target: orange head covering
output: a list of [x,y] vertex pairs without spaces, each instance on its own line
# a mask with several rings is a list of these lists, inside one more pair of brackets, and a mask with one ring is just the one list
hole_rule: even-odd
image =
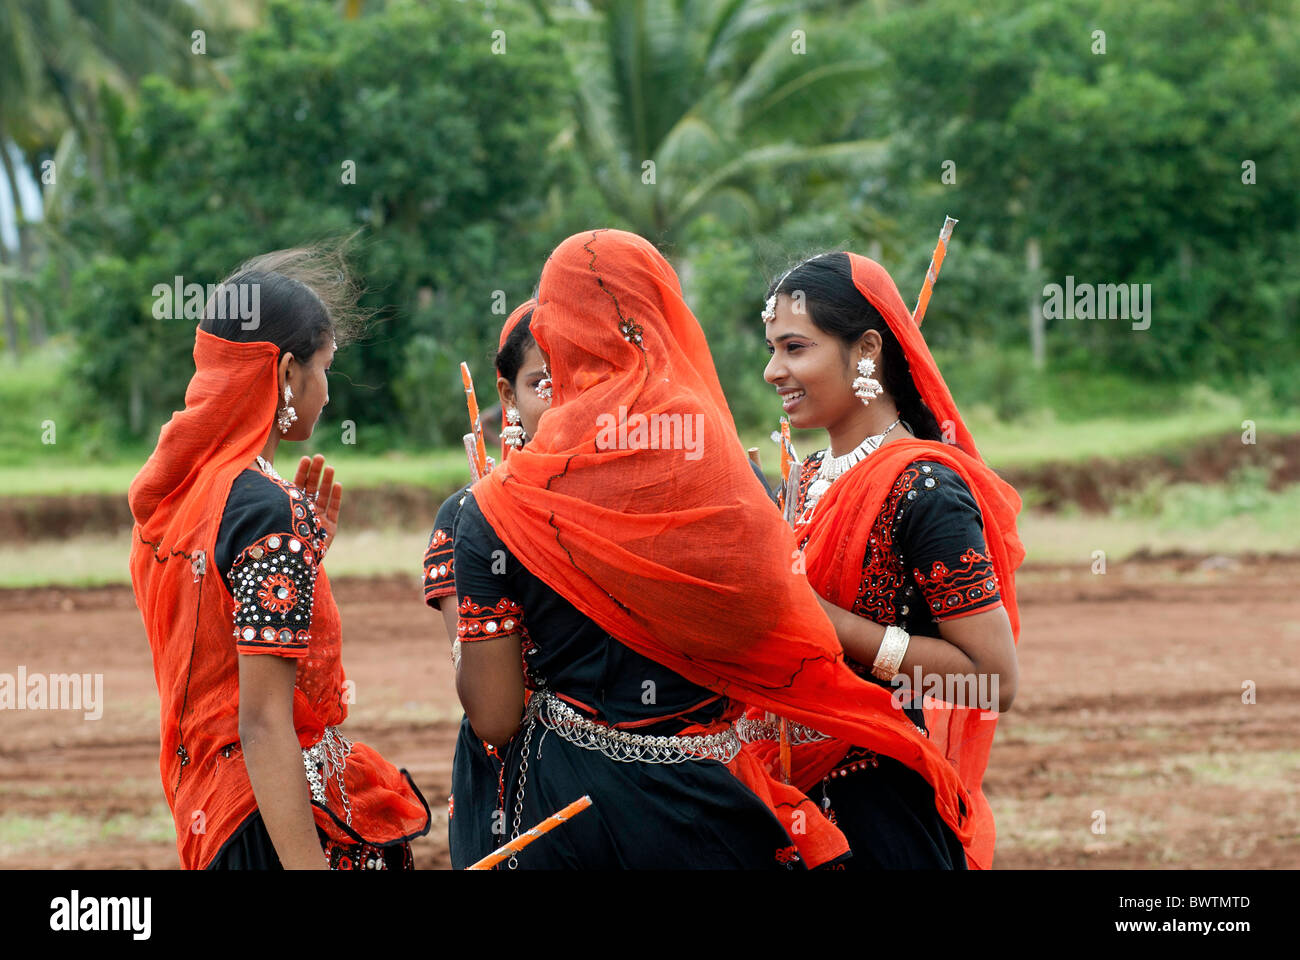
[[[998,578],[1001,598],[1018,641],[1019,623],[1014,574],[1026,553],[1015,528],[1021,501],[1014,489],[992,471],[983,461],[928,348],[889,274],[875,261],[849,253],[853,282],[862,295],[877,309],[900,344],[920,396],[935,417],[948,443],[908,439],[887,443],[836,480],[820,500],[810,518],[796,530],[796,537],[808,536],[804,550],[809,580],[821,595],[841,607],[851,608],[858,592],[872,524],[862,519],[876,517],[900,473],[915,460],[924,459],[943,463],[959,473],[972,492],[981,511],[986,542]],[[990,867],[995,837],[992,815],[981,786],[998,715],[968,707],[930,704],[924,709],[931,742],[959,778],[973,802],[971,836],[963,838],[969,866]],[[823,743],[796,748],[796,784],[815,782],[835,765],[847,746]]]
[[528,445],[474,486],[474,495],[497,534],[531,571],[619,641],[700,685],[897,758],[935,785],[937,808],[961,838],[969,840],[970,797],[946,759],[892,706],[888,691],[860,679],[845,664],[840,643],[801,570],[793,534],[755,479],[733,424],[701,327],[684,302],[676,274],[655,247],[638,236],[615,230],[594,230],[568,238],[556,248],[543,270],[531,332],[549,358],[554,400]]
[[[521,321],[533,311],[537,304],[536,298],[530,298],[516,307],[508,317],[499,336],[498,349],[498,355],[504,347],[511,334]],[[514,449],[506,440],[504,432],[500,439],[501,455],[501,460],[503,463]],[[505,412],[503,408],[502,413],[502,424],[505,425]],[[498,377],[502,375],[499,366],[496,370]]]
[[536,298],[530,298],[516,307],[508,317],[500,333],[498,345],[498,351],[503,349],[510,335],[521,320],[538,306]]
[[[223,749],[238,742],[238,656],[232,635],[235,604],[214,561],[215,544],[226,501],[235,478],[252,465],[273,428],[277,404],[277,345],[267,342],[235,343],[197,329],[193,352],[196,370],[185,393],[185,405],[161,430],[158,445],[129,488],[129,502],[135,521],[129,564],[134,593],[150,643],[160,698],[160,767],[164,791],[175,820],[180,860],[184,868],[206,868],[224,841],[257,806],[241,755]],[[428,809],[408,778],[364,744],[356,743],[346,765],[347,791],[352,803],[352,825],[345,825],[329,810],[315,805],[316,823],[335,840],[383,843],[428,831]],[[294,689],[293,722],[301,747],[318,741],[325,727],[342,722],[347,712],[342,692],[338,615],[323,566],[315,582],[308,669],[299,671]],[[203,813],[204,830],[194,830],[196,810]]]

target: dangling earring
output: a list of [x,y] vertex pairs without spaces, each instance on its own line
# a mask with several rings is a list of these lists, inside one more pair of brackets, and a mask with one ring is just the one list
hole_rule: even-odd
[[284,395],[284,410],[277,416],[277,424],[282,434],[287,434],[293,424],[298,418],[295,410],[291,403],[293,396],[290,386],[286,383]]
[[525,432],[521,424],[521,420],[517,410],[512,407],[508,407],[505,414],[506,424],[501,433],[503,442],[514,449],[519,449],[523,447],[525,440]]
[[539,398],[549,404],[552,400],[552,381],[549,369],[548,363],[544,362],[543,367],[543,378],[539,380],[535,388],[537,394]]
[[884,391],[879,381],[873,378],[875,370],[875,364],[870,358],[864,357],[858,361],[857,368],[860,375],[853,382],[852,386],[855,394],[865,406]]

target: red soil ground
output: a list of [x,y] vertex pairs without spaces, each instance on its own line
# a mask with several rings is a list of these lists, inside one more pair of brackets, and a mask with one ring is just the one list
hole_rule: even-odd
[[[1114,563],[1106,576],[1075,569],[1031,569],[1021,577],[1023,623],[1020,691],[1012,711],[1002,717],[985,784],[998,821],[997,867],[1300,867],[1300,595],[1300,560]],[[169,868],[178,864],[158,778],[157,699],[148,649],[129,589],[73,589],[0,591],[5,630],[0,671],[104,673],[104,713],[96,722],[65,711],[5,711],[0,720],[0,867]],[[414,848],[419,867],[447,868],[446,804],[458,711],[441,623],[404,580],[338,583],[345,632],[344,661],[358,693],[347,730],[409,770],[435,812],[434,827]],[[1244,681],[1255,683],[1255,704],[1241,702]]]

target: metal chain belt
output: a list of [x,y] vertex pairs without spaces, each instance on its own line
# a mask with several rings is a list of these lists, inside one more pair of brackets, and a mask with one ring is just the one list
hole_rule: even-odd
[[[735,722],[735,731],[741,741],[748,742],[763,740],[779,741],[780,735],[780,720],[759,720],[743,717]],[[789,720],[789,742],[793,745],[797,745],[828,740],[830,736],[812,728]]]
[[710,759],[729,764],[740,752],[743,745],[732,726],[717,734],[686,736],[658,736],[630,733],[588,719],[550,692],[538,691],[530,702],[530,709],[536,703],[535,716],[545,726],[561,737],[581,748],[600,752],[611,759],[621,762],[672,763]]
[[302,750],[304,765],[313,800],[323,806],[327,806],[326,784],[332,776],[337,783],[345,813],[345,820],[348,826],[352,826],[352,813],[351,804],[346,792],[344,778],[345,763],[352,750],[352,742],[340,735],[334,727],[326,727],[320,740],[311,747]]

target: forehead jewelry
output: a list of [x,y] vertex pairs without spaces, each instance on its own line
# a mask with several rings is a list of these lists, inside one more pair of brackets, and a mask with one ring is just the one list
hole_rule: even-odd
[[[810,261],[806,260],[796,264],[786,271],[774,285],[772,294],[766,299],[764,308],[761,314],[762,320],[767,323],[775,319],[775,310],[777,298],[782,285],[792,272]],[[812,256],[809,260],[818,258]]]
[[548,362],[544,361],[543,366],[543,378],[539,380],[535,387],[535,391],[540,399],[549,404],[552,400],[553,385]]

